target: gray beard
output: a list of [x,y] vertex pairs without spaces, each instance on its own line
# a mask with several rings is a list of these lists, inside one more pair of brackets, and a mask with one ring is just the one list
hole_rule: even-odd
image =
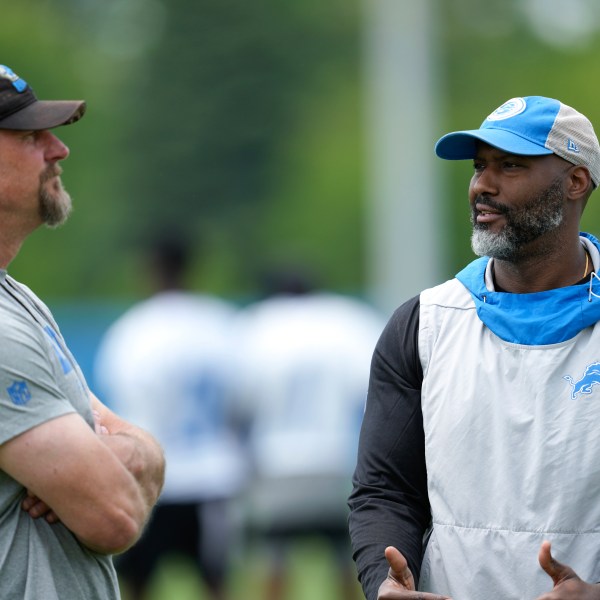
[[72,201],[70,195],[63,187],[60,178],[56,179],[52,189],[45,183],[57,174],[55,170],[49,170],[42,174],[40,181],[39,204],[39,211],[40,217],[43,223],[52,228],[63,224],[68,218],[72,210]]
[[557,179],[546,189],[537,196],[532,198],[520,208],[508,208],[489,199],[481,200],[486,204],[501,211],[505,217],[507,223],[499,233],[491,232],[486,225],[477,223],[476,218],[476,212],[472,210],[471,219],[473,229],[471,240],[471,245],[475,254],[479,256],[487,256],[501,260],[512,261],[518,259],[521,255],[524,245],[535,240],[541,236],[559,228],[564,219],[564,198],[561,181]]
[[488,256],[494,258],[505,260],[509,260],[517,251],[517,244],[504,230],[499,233],[493,233],[487,230],[479,229],[474,229],[471,238],[471,244],[473,252],[479,256]]

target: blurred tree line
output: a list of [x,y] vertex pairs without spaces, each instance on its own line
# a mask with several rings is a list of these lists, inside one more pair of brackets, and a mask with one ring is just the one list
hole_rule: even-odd
[[360,99],[359,3],[341,0],[296,2],[224,0],[169,0],[46,1],[26,0],[8,9],[14,25],[0,41],[0,59],[29,81],[41,97],[85,97],[89,111],[82,123],[56,131],[72,149],[63,177],[77,207],[70,222],[60,233],[37,231],[10,270],[47,294],[63,296],[135,295],[143,292],[139,263],[142,245],[158,231],[172,230],[192,239],[199,260],[194,285],[239,297],[252,292],[263,268],[285,262],[308,263],[318,269],[324,284],[343,289],[359,289],[362,277]]
[[[363,11],[371,0],[23,0],[3,6],[3,33],[0,37],[0,61],[27,79],[42,98],[86,98],[89,112],[81,123],[57,131],[73,152],[64,165],[63,180],[75,199],[73,219],[58,234],[44,229],[34,234],[9,270],[44,297],[56,298],[136,298],[147,291],[140,269],[141,248],[156,231],[176,230],[193,240],[198,260],[191,284],[235,298],[253,296],[262,269],[284,263],[309,264],[318,274],[321,284],[343,292],[362,293],[365,287],[365,228],[362,47]],[[580,110],[600,125],[595,78],[599,14],[591,0],[572,3],[563,17],[540,24],[534,0],[452,0],[432,0],[441,40],[443,131],[476,127],[497,106],[510,97],[538,94],[556,97]],[[469,162],[440,164],[445,183],[440,201],[451,244],[444,259],[448,278],[471,259],[466,189],[471,170]],[[599,231],[597,199],[593,198],[584,223],[594,234]],[[419,200],[404,198],[398,189],[398,202]]]

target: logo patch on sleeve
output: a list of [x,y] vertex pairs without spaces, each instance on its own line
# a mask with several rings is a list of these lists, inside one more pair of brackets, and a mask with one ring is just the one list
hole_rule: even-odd
[[7,386],[7,391],[12,401],[15,405],[22,406],[27,404],[31,398],[31,393],[26,382],[24,381],[14,381],[8,388]]

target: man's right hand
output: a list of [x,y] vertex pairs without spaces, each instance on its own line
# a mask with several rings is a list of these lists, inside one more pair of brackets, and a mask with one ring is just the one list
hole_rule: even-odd
[[414,578],[406,560],[402,553],[393,546],[390,546],[385,549],[385,556],[390,566],[387,577],[379,587],[377,600],[451,600],[449,597],[431,593],[419,592],[415,590]]

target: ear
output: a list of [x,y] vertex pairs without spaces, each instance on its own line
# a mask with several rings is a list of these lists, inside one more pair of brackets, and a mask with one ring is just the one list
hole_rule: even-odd
[[567,177],[566,186],[567,184],[567,193],[570,198],[575,199],[587,198],[593,189],[593,185],[589,171],[586,166],[576,166],[571,169]]

